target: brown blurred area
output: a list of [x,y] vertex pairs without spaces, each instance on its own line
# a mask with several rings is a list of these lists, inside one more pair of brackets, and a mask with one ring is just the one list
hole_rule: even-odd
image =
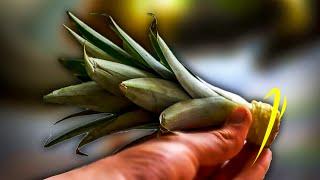
[[62,131],[66,126],[51,127],[54,121],[79,110],[77,108],[44,104],[41,99],[43,95],[55,89],[80,82],[57,62],[58,57],[82,57],[81,48],[64,29],[62,23],[73,27],[65,12],[69,10],[95,29],[119,45],[123,44],[110,29],[104,18],[90,13],[106,13],[112,16],[126,32],[147,49],[151,50],[146,32],[151,19],[146,13],[155,13],[158,19],[160,33],[182,62],[197,74],[216,85],[244,96],[249,100],[255,99],[261,100],[272,87],[279,87],[288,99],[288,109],[281,127],[281,132],[276,142],[272,147],[274,158],[267,179],[319,179],[318,170],[320,157],[318,153],[320,149],[319,142],[319,118],[318,106],[320,102],[319,89],[320,43],[319,39],[320,29],[320,8],[318,0],[280,0],[274,1],[262,0],[129,0],[51,0],[5,0],[0,2],[0,43],[1,55],[0,78],[1,87],[0,116],[1,120],[0,133],[0,179],[29,179],[42,178],[80,166],[101,158],[118,143],[105,139],[99,140],[86,149],[90,157],[75,156],[74,149],[80,137],[48,149],[43,149],[43,144],[53,130]]

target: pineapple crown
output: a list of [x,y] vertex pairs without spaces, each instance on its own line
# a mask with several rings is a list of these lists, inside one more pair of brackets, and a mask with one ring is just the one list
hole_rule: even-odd
[[[157,30],[157,18],[152,14],[153,20],[150,26],[148,35],[156,56],[154,57],[135,41],[123,30],[116,23],[109,15],[108,19],[111,27],[123,42],[123,47],[120,47],[88,26],[74,15],[68,12],[70,18],[77,28],[78,33],[74,32],[70,27],[65,26],[70,33],[84,48],[84,58],[80,59],[70,58],[60,59],[60,62],[77,77],[88,82],[64,88],[44,99],[47,101],[62,104],[69,104],[88,109],[92,111],[85,111],[68,116],[62,120],[79,116],[101,113],[107,113],[95,121],[80,126],[49,141],[45,146],[48,147],[78,135],[82,134],[86,134],[80,143],[76,152],[80,154],[79,148],[101,137],[117,132],[127,132],[134,129],[143,131],[144,135],[136,140],[150,136],[159,130],[160,124],[154,116],[165,109],[174,104],[180,102],[190,99],[198,99],[212,97],[222,97],[236,103],[250,107],[254,121],[247,140],[257,144],[261,144],[264,133],[272,113],[272,107],[268,104],[254,101],[250,104],[240,96],[217,87],[210,84],[195,75],[182,64],[178,60],[165,42],[160,36]],[[269,138],[267,145],[271,144],[279,129],[280,118],[277,112],[275,125]],[[125,147],[137,141],[128,140],[123,147]],[[88,52],[91,57],[86,54]]]

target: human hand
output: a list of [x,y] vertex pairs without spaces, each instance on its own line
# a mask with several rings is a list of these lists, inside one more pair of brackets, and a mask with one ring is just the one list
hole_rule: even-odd
[[87,166],[76,169],[66,173],[49,178],[52,179],[247,179],[263,179],[269,167],[273,155],[269,149],[265,149],[261,154],[257,161],[252,165],[254,159],[257,154],[258,147],[244,143],[252,120],[250,111],[245,108],[237,108],[230,116],[223,127],[220,129],[208,132],[184,133],[176,133],[172,135],[163,136],[125,150],[115,155],[104,158]]

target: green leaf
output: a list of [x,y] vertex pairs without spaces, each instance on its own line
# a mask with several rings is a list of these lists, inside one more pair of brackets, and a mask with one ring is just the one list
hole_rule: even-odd
[[80,80],[85,81],[89,81],[90,79],[90,78],[87,73],[84,65],[84,60],[80,58],[58,58],[59,62],[67,69],[71,71],[75,76],[80,78]]
[[130,55],[118,46],[94,30],[75,16],[70,12],[66,12],[70,18],[77,26],[77,27],[82,34],[88,41],[104,51],[112,57],[117,60],[124,64],[126,64],[132,66],[141,67],[141,65],[140,65],[134,61]]
[[170,66],[181,86],[188,92],[191,97],[196,98],[210,97],[214,96],[218,96],[218,94],[216,93],[204,84],[198,79],[189,72],[189,70],[184,67],[178,60],[174,55],[162,38],[161,38],[159,34],[157,34],[157,40],[163,54],[166,60]]
[[160,123],[163,128],[170,131],[175,131],[195,129],[206,128],[213,126],[219,126],[223,124],[230,114],[237,108],[242,106],[229,100],[221,96],[214,96],[216,97],[201,98],[193,99],[179,102],[169,107],[163,111],[160,115]]
[[90,129],[108,124],[112,122],[116,117],[115,113],[104,117],[98,119],[93,122],[88,123],[84,125],[82,125],[74,129],[56,137],[51,140],[47,140],[49,141],[43,146],[45,147],[49,147],[66,140],[82,134],[89,131]]
[[150,25],[149,30],[149,31],[148,35],[152,46],[157,55],[160,60],[160,63],[164,65],[165,67],[171,71],[172,71],[171,68],[166,60],[158,43],[157,38],[158,31],[157,28],[157,19],[155,15],[151,13],[149,13],[153,18],[153,19]]
[[151,123],[155,118],[152,113],[146,111],[141,109],[137,110],[136,110],[129,112],[127,112],[121,115],[120,115],[110,123],[98,126],[92,128],[84,138],[79,144],[77,149],[79,149],[83,146],[97,139],[109,134],[126,131],[133,128],[138,128],[142,129],[141,125],[145,125],[147,123]]
[[112,29],[116,30],[115,31],[124,42],[125,43],[127,48],[129,48],[131,53],[134,53],[134,57],[136,57],[139,61],[141,63],[150,67],[156,72],[164,78],[167,79],[173,79],[174,76],[170,70],[169,70],[153,57],[142,47],[136,42],[119,27],[109,15],[110,22],[111,20]]
[[89,110],[85,110],[78,112],[67,116],[62,119],[61,119],[58,121],[53,124],[56,124],[61,123],[61,122],[71,118],[82,116],[88,115],[99,114],[100,112]]
[[137,63],[139,63],[145,67],[144,69],[153,71],[145,62],[138,57],[134,57],[136,56],[135,53],[129,45],[124,41],[122,41],[122,45],[123,49],[127,52],[133,57],[136,59],[134,60],[139,62]]
[[177,84],[171,81],[166,80],[157,78],[140,78],[134,79],[124,81],[120,84],[120,88],[125,96],[132,102],[143,108],[148,110],[152,112],[159,113],[171,105],[180,101],[186,100],[190,98],[182,88]]
[[88,57],[84,48],[84,56],[86,69],[90,77],[100,85],[101,87],[115,95],[120,96],[124,95],[120,92],[119,85],[121,82],[130,79],[140,78],[147,77],[155,77],[155,75],[140,69],[126,65],[114,62],[106,61],[100,59]]
[[55,103],[60,104],[65,104],[72,105],[100,112],[118,112],[130,108],[134,107],[134,104],[132,103],[124,97],[115,96],[106,91],[100,87],[97,83],[91,81],[89,82],[83,83],[59,89],[45,96],[44,97],[45,102]]
[[[148,124],[140,126],[129,128],[125,130],[116,132],[117,133],[112,133],[104,136],[107,136],[115,134],[122,134],[129,133],[133,131],[141,133],[144,133],[141,135],[133,139],[130,136],[130,139],[124,142],[117,148],[107,155],[112,155],[117,153],[123,150],[128,148],[145,141],[151,139],[156,132],[158,132],[159,128],[159,123],[154,123],[156,124]],[[85,153],[81,152],[79,148],[76,149],[76,154],[87,156],[89,156]],[[84,140],[86,138],[85,136]]]
[[218,87],[212,85],[200,78],[201,77],[196,76],[203,84],[207,85],[207,86],[218,94],[225,98],[237,103],[245,105],[249,107],[251,106],[249,102],[240,96],[231,92],[224,90]]
[[103,59],[113,61],[120,62],[120,61],[114,58],[107,53],[96,46],[82,37],[65,25],[64,26],[68,31],[78,42],[81,46],[85,46],[88,51],[92,56]]

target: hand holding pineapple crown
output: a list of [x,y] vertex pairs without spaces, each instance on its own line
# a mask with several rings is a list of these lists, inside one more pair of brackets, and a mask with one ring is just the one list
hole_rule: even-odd
[[[63,88],[44,96],[45,102],[74,105],[87,110],[68,116],[62,120],[74,117],[99,113],[103,113],[102,117],[90,123],[82,125],[48,141],[45,148],[81,134],[86,134],[77,147],[77,153],[82,154],[79,149],[85,145],[101,137],[119,132],[127,132],[134,129],[144,132],[143,136],[132,142],[123,143],[123,148],[128,146],[143,138],[149,137],[161,128],[170,132],[175,131],[184,131],[222,125],[228,116],[238,107],[244,106],[251,110],[253,121],[247,137],[247,141],[262,146],[270,146],[279,131],[280,119],[280,114],[278,110],[274,111],[271,105],[256,101],[248,102],[240,96],[211,85],[192,73],[179,62],[157,31],[157,21],[154,15],[148,34],[157,59],[151,55],[120,28],[111,17],[108,17],[112,28],[123,41],[123,49],[95,31],[68,11],[69,18],[76,24],[78,34],[66,26],[65,27],[70,33],[84,48],[84,59],[60,59],[61,63],[78,77],[83,83]],[[268,128],[270,132],[266,135],[267,127],[273,113],[274,125]]]

